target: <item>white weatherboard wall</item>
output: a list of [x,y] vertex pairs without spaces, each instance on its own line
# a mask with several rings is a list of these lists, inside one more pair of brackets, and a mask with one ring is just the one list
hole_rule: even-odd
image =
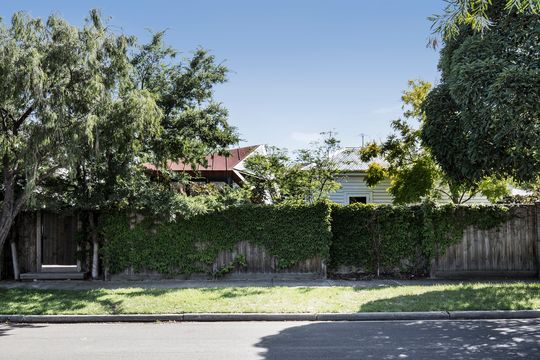
[[[357,173],[354,174],[340,175],[335,178],[341,185],[341,189],[329,194],[329,199],[332,201],[342,205],[349,205],[349,197],[353,197],[366,196],[368,203],[383,204],[393,204],[393,197],[387,190],[390,186],[390,180],[384,180],[372,189],[364,182],[365,174]],[[487,205],[491,203],[485,196],[478,194],[465,203],[468,204],[483,204]],[[441,204],[450,203],[450,199],[445,196],[436,202]]]
[[392,204],[393,198],[387,191],[387,190],[390,185],[390,180],[385,180],[373,188],[371,188],[364,182],[365,174],[350,174],[346,175],[341,175],[336,177],[336,179],[341,185],[341,189],[329,194],[329,198],[330,200],[339,204],[345,205],[349,205],[349,197],[367,196],[367,203],[386,204]]

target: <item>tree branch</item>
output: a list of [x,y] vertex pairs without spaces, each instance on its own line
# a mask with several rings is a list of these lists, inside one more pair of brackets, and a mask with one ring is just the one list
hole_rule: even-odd
[[22,126],[23,122],[30,116],[34,109],[33,105],[31,105],[19,118],[18,120],[14,122],[13,129],[13,133],[16,134],[21,126]]

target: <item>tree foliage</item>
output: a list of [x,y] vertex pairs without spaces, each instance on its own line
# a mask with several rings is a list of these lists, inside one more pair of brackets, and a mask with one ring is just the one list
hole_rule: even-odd
[[207,154],[223,151],[230,145],[239,141],[235,128],[228,124],[228,110],[213,98],[214,86],[226,82],[228,70],[223,64],[217,64],[214,56],[199,47],[192,56],[177,60],[178,55],[176,50],[166,45],[164,41],[165,32],[156,32],[149,43],[139,46],[132,59],[133,70],[133,81],[138,88],[146,90],[156,95],[158,104],[163,114],[161,121],[161,132],[159,138],[153,138],[148,143],[148,148],[157,162],[163,164],[168,160],[179,160],[196,165],[204,163]]
[[471,29],[476,32],[482,33],[494,26],[497,26],[498,16],[494,14],[494,8],[498,8],[508,13],[513,13],[529,15],[540,13],[540,0],[445,0],[446,4],[443,13],[434,15],[429,18],[433,23],[432,27],[435,33],[441,34],[446,41],[458,35],[465,28]]
[[26,204],[31,194],[48,178],[71,161],[71,155],[82,137],[93,132],[95,123],[102,110],[101,106],[110,99],[110,94],[121,90],[122,79],[128,66],[127,53],[131,39],[123,35],[117,36],[108,31],[101,21],[98,13],[93,11],[83,27],[76,28],[57,16],[50,16],[45,23],[39,19],[33,19],[23,13],[15,13],[9,26],[0,21],[0,76],[2,80],[0,87],[0,156],[2,160],[3,183],[2,188],[2,213],[0,223],[0,250],[15,217]]
[[404,117],[391,122],[395,133],[389,136],[382,144],[370,143],[361,149],[361,159],[367,162],[380,158],[385,162],[384,166],[374,161],[369,165],[365,181],[370,186],[375,186],[386,178],[390,178],[391,184],[388,190],[394,197],[394,202],[398,204],[417,203],[427,198],[434,199],[446,198],[457,204],[466,202],[479,192],[485,195],[493,202],[507,193],[506,182],[488,178],[472,183],[464,184],[450,179],[433,158],[432,153],[421,143],[421,135],[424,130],[425,122],[425,114],[422,107],[431,88],[431,84],[421,80],[416,81],[409,81],[409,87],[402,95]]
[[436,160],[453,181],[464,184],[471,184],[487,176],[494,176],[500,178],[511,177],[519,181],[534,181],[538,178],[540,166],[540,51],[540,16],[536,14],[518,14],[514,11],[509,12],[497,1],[490,10],[491,16],[497,20],[489,30],[481,34],[464,28],[457,37],[448,40],[442,49],[439,66],[442,73],[442,82],[429,93],[423,108],[426,114],[426,121],[422,135],[423,143],[430,148]]
[[[50,16],[45,22],[22,13],[15,14],[9,26],[0,21],[0,157],[2,161],[2,216],[0,220],[0,250],[16,215],[32,200],[35,206],[69,207],[87,211],[141,207],[142,199],[153,199],[159,195],[150,193],[156,191],[172,200],[178,200],[167,183],[153,184],[143,170],[144,161],[164,165],[169,158],[199,165],[210,152],[219,151],[238,140],[236,130],[227,123],[227,110],[213,98],[214,86],[226,81],[227,69],[205,50],[199,48],[189,57],[176,61],[176,51],[164,45],[163,32],[154,34],[149,44],[139,45],[134,37],[115,34],[102,20],[98,11],[91,11],[85,25],[79,28],[71,25],[56,15]],[[226,203],[229,194],[223,194]]]
[[331,155],[339,149],[339,142],[332,133],[322,133],[323,139],[317,142],[312,143],[310,148],[298,150],[295,159],[291,159],[285,150],[268,146],[266,154],[257,154],[246,159],[246,170],[254,201],[259,202],[269,201],[273,203],[292,202],[299,202],[316,203],[326,199],[329,193],[339,188],[339,183],[334,179],[339,171],[338,164],[333,160]]

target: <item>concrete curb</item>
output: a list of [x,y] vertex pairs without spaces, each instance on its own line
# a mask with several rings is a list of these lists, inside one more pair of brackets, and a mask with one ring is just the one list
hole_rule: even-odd
[[505,311],[455,311],[449,312],[443,311],[421,312],[381,312],[357,313],[289,314],[255,313],[239,313],[235,314],[213,313],[169,314],[143,315],[136,314],[130,315],[0,315],[0,322],[21,323],[94,323],[117,322],[220,322],[243,321],[385,321],[416,320],[469,320],[492,319],[527,319],[540,318],[540,310],[525,310]]

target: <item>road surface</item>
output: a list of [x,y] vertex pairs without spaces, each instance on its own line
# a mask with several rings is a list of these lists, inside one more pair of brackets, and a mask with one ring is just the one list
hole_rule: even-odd
[[274,322],[194,323],[163,323],[69,324],[26,324],[12,325],[0,324],[0,360],[18,359],[69,360],[127,359],[131,360],[148,359],[280,359],[503,359],[540,359],[540,319],[532,320],[470,321],[417,321],[383,322]]

